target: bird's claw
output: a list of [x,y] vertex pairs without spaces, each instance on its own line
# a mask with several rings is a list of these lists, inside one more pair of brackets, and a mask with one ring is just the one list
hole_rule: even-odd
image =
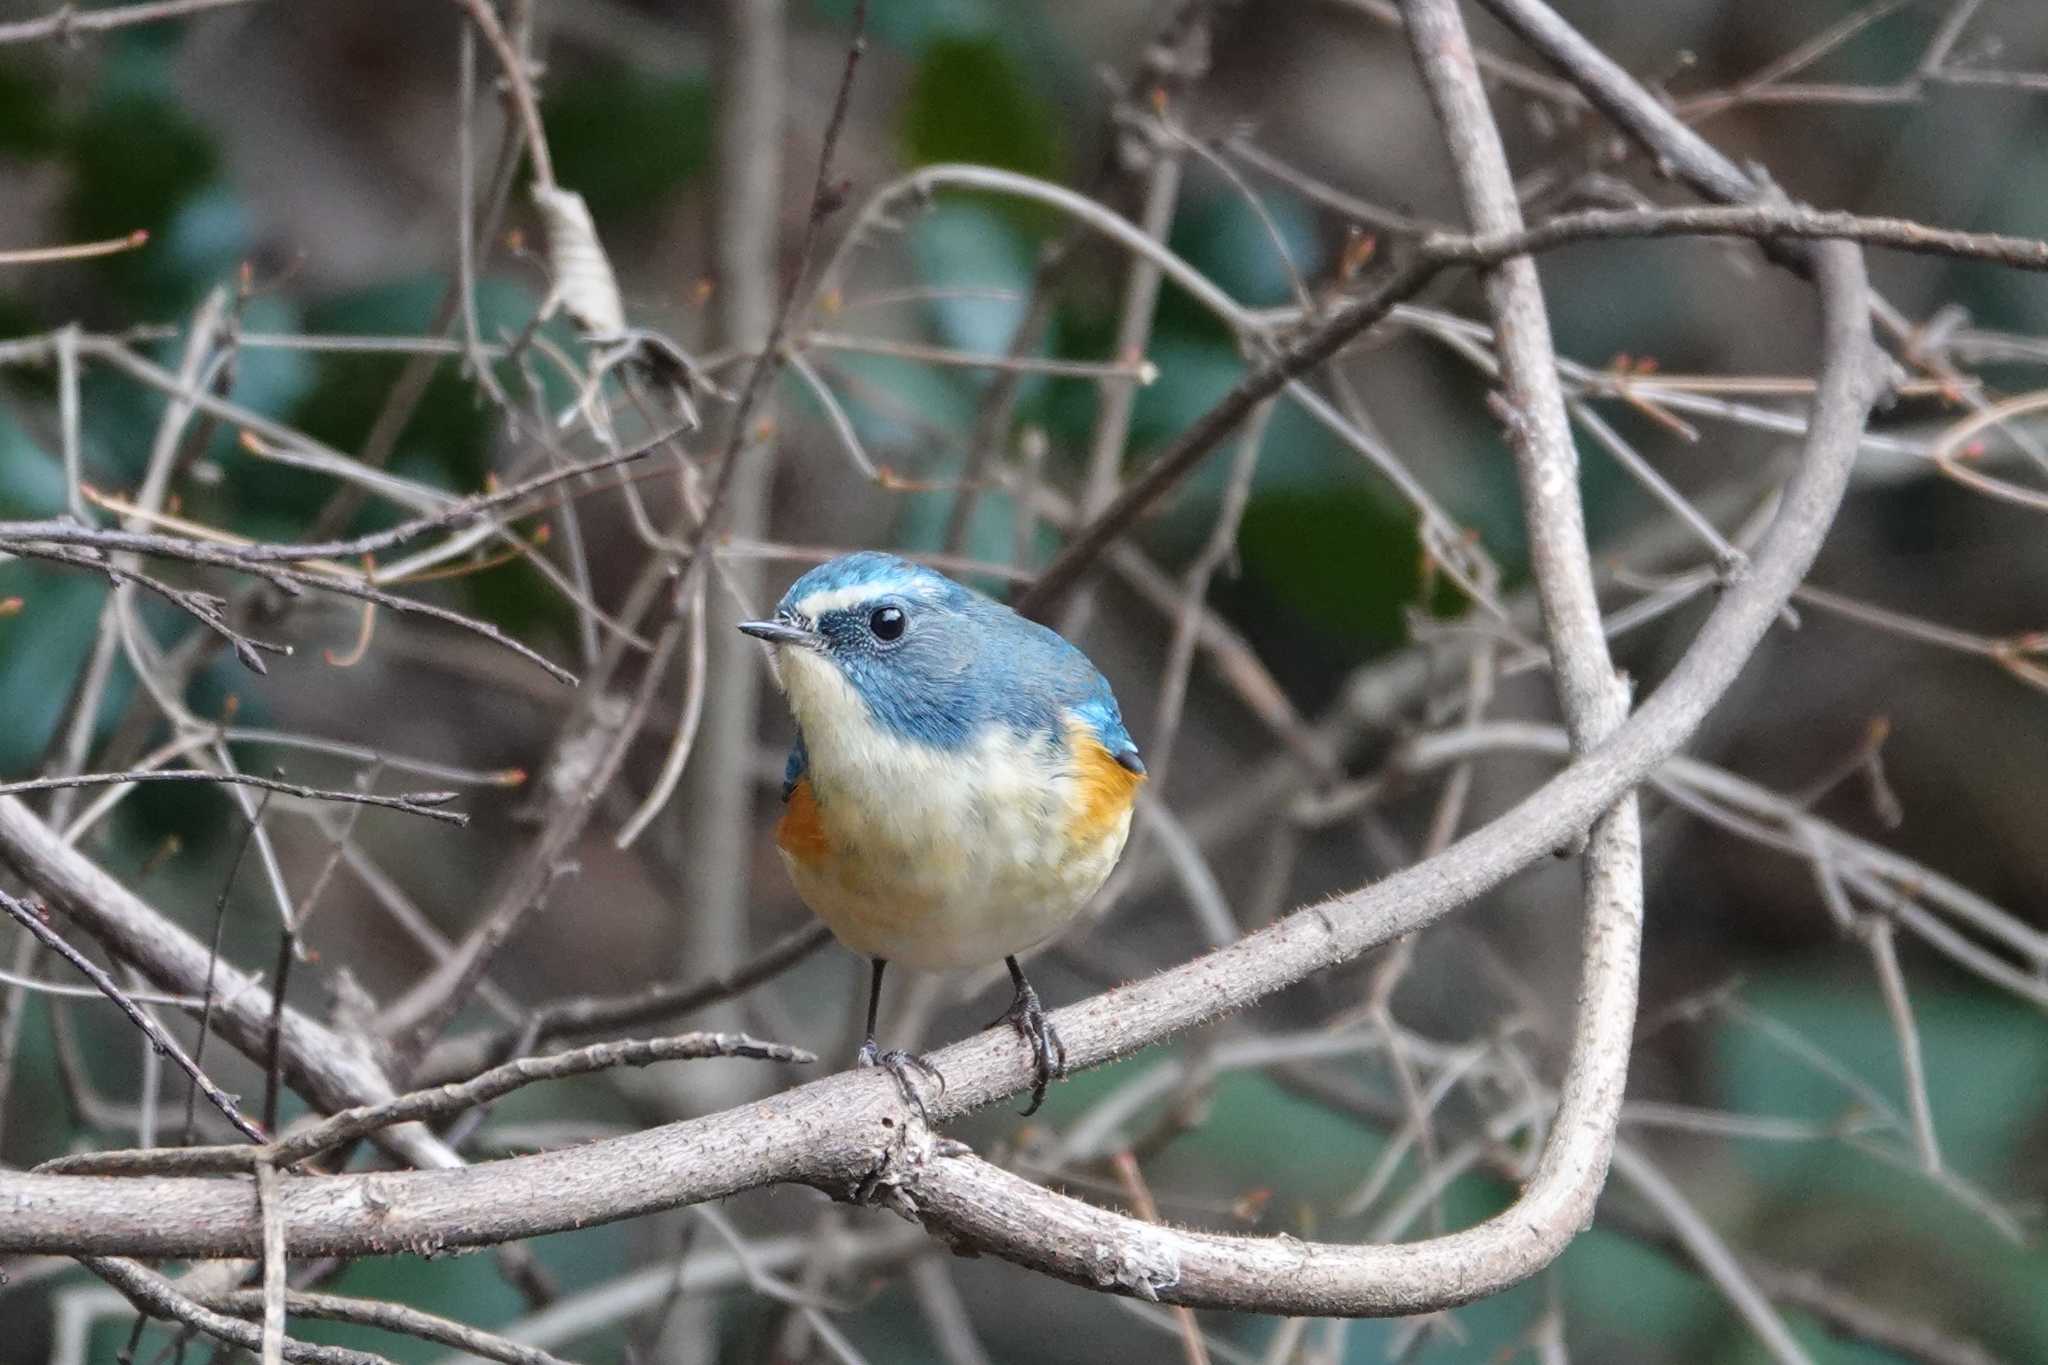
[[887,1070],[895,1081],[906,1102],[915,1109],[920,1119],[929,1124],[929,1117],[923,1097],[914,1077],[922,1077],[934,1083],[942,1095],[946,1087],[945,1079],[938,1069],[922,1057],[900,1049],[881,1050],[872,1038],[864,1041],[856,1055],[855,1064],[861,1067],[879,1067]]
[[1065,1078],[1067,1074],[1067,1056],[1065,1047],[1032,986],[1020,981],[1016,995],[1009,1009],[999,1018],[991,1023],[990,1027],[1006,1023],[1015,1030],[1032,1050],[1034,1062],[1034,1080],[1031,1103],[1020,1115],[1027,1117],[1037,1112],[1042,1105],[1048,1087],[1052,1080]]
[[914,1189],[919,1172],[930,1159],[955,1157],[972,1152],[964,1143],[935,1135],[918,1081],[932,1081],[943,1095],[946,1083],[940,1071],[921,1056],[899,1049],[881,1050],[872,1038],[865,1040],[856,1055],[856,1067],[879,1067],[889,1072],[914,1117],[899,1124],[895,1118],[884,1115],[879,1122],[894,1134],[875,1150],[875,1164],[851,1187],[850,1199],[860,1205],[888,1204],[907,1217],[916,1218],[917,1206]]

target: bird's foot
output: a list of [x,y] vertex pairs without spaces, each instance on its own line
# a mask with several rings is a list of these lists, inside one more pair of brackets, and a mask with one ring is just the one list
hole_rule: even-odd
[[854,1203],[865,1205],[890,1205],[908,1217],[916,1217],[915,1182],[928,1160],[969,1154],[966,1144],[933,1133],[919,1081],[931,1081],[943,1095],[946,1083],[942,1074],[926,1059],[902,1049],[881,1050],[872,1038],[865,1040],[856,1056],[856,1066],[887,1069],[915,1118],[899,1123],[886,1115],[879,1121],[891,1134],[876,1147],[874,1164],[853,1186],[848,1195]]
[[917,1078],[929,1080],[936,1085],[940,1093],[944,1093],[946,1085],[943,1075],[930,1063],[920,1056],[900,1049],[881,1050],[873,1038],[867,1038],[856,1054],[855,1065],[861,1067],[881,1067],[890,1073],[907,1103],[915,1109],[920,1119],[929,1123],[929,1116]]
[[1067,1056],[1065,1047],[1050,1019],[1045,1012],[1034,989],[1020,978],[1017,983],[1017,992],[1009,1009],[988,1027],[994,1027],[1006,1023],[1015,1030],[1032,1050],[1034,1061],[1034,1080],[1031,1103],[1021,1114],[1027,1117],[1039,1111],[1051,1080],[1065,1078],[1067,1074]]

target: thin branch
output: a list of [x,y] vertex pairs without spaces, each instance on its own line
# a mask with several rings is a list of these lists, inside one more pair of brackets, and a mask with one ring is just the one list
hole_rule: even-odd
[[[294,1316],[363,1325],[447,1346],[473,1356],[510,1365],[569,1365],[565,1361],[547,1351],[398,1303],[286,1289],[283,1298],[284,1307]],[[202,1289],[191,1292],[190,1300],[209,1309],[242,1317],[253,1316],[263,1310],[261,1290],[210,1291]]]
[[281,1365],[286,1322],[287,1244],[285,1219],[278,1196],[280,1177],[276,1166],[259,1162],[254,1169],[260,1216],[264,1226],[262,1266],[260,1365]]
[[[34,977],[23,976],[6,969],[0,969],[0,983],[36,993],[69,999],[106,1000],[104,992],[90,986],[75,986]],[[200,997],[171,995],[142,991],[127,991],[128,998],[139,1005],[155,1005],[197,1010],[204,1002]]]
[[1443,264],[1492,265],[1512,255],[1534,254],[1589,241],[1680,236],[1730,236],[1766,242],[1774,239],[1843,240],[1907,252],[1991,263],[2031,271],[2048,270],[2048,241],[1988,233],[1969,233],[1933,227],[1905,219],[1874,217],[1778,203],[1733,206],[1584,211],[1560,215],[1528,228],[1480,233],[1466,237],[1440,233],[1423,240],[1420,251]]
[[1922,1365],[2002,1365],[1999,1357],[1967,1337],[1895,1312],[1891,1307],[1850,1293],[1815,1273],[1748,1258],[1743,1262],[1750,1277],[1773,1302],[1808,1313],[1833,1335],[1851,1341],[1865,1342]]
[[[492,623],[439,606],[386,593],[354,579],[269,565],[251,564],[234,551],[215,548],[207,544],[126,532],[82,532],[75,528],[58,527],[50,535],[30,534],[14,540],[0,527],[0,552],[57,560],[101,572],[118,580],[126,577],[165,594],[225,638],[236,644],[242,661],[262,672],[260,664],[252,664],[254,644],[227,627],[220,600],[171,588],[106,561],[80,557],[84,552],[68,550],[51,542],[91,540],[97,534],[120,548],[254,574],[270,585],[293,596],[307,588],[336,593],[405,613],[426,616],[477,634],[529,660],[563,682],[574,686],[577,676],[551,662]],[[153,548],[135,544],[154,540]]]
[[209,1078],[187,1052],[99,967],[74,948],[50,927],[36,908],[0,890],[0,907],[44,944],[71,963],[121,1009],[146,1037],[157,1053],[170,1056],[221,1114],[256,1144],[266,1142],[266,1134],[242,1114],[232,1098]]
[[804,1065],[817,1059],[804,1050],[741,1035],[692,1033],[664,1038],[607,1042],[550,1056],[517,1058],[463,1082],[410,1092],[381,1104],[357,1107],[334,1114],[311,1127],[258,1147],[227,1146],[92,1152],[54,1159],[42,1169],[63,1174],[208,1173],[295,1165],[333,1148],[399,1123],[447,1119],[534,1083],[568,1078],[623,1066],[643,1067],[660,1062],[712,1058],[746,1058]]
[[1748,1325],[1777,1365],[1811,1365],[1811,1359],[1767,1298],[1760,1292],[1732,1251],[1663,1172],[1633,1147],[1624,1143],[1614,1147],[1615,1173],[1652,1205],[1705,1274]]
[[[14,797],[0,797],[0,858],[38,892],[107,945],[113,954],[137,965],[161,988],[210,1000],[215,1023],[224,1038],[247,1057],[261,1057],[266,1047],[273,1004],[269,990],[225,961],[217,961],[204,944],[150,907],[63,840]],[[333,1109],[388,1100],[394,1093],[387,1079],[361,1046],[287,1006],[282,1015],[282,1045],[291,1082],[317,1104]],[[392,1147],[424,1167],[446,1166],[458,1160],[427,1132],[401,1128],[385,1136]],[[218,994],[207,995],[206,982],[217,975]]]
[[[300,544],[237,544],[224,538],[202,541],[85,526],[63,521],[0,522],[0,540],[69,544],[212,563],[225,553],[232,564],[266,565],[328,559],[358,559],[416,539],[432,531],[464,527],[483,519],[485,514],[509,508],[508,517],[526,514],[514,507],[564,482],[642,460],[657,449],[666,436],[613,456],[552,470],[495,492],[450,499],[439,511],[351,539]],[[209,558],[197,559],[190,551],[204,550]]]
[[812,923],[784,935],[740,967],[701,979],[663,984],[621,995],[573,997],[532,1007],[518,1027],[488,1034],[480,1031],[445,1041],[428,1054],[417,1069],[421,1080],[439,1082],[470,1077],[519,1045],[522,1038],[532,1039],[528,1046],[555,1041],[574,1034],[631,1027],[674,1017],[742,995],[806,958],[830,940],[830,931],[821,923]]
[[[263,1329],[213,1310],[184,1295],[171,1281],[142,1266],[126,1260],[94,1256],[80,1256],[80,1263],[120,1291],[138,1310],[153,1318],[184,1324],[217,1339],[253,1351],[262,1347]],[[346,1348],[314,1345],[287,1339],[280,1343],[281,1358],[306,1365],[394,1365],[385,1357]]]
[[[1128,1147],[1113,1153],[1112,1163],[1130,1201],[1133,1212],[1143,1222],[1155,1224],[1161,1221],[1158,1207],[1151,1194],[1136,1156]],[[1210,1356],[1197,1319],[1192,1309],[1177,1305],[1173,1310],[1175,1322],[1179,1329],[1188,1365],[1210,1365]]]
[[171,20],[251,2],[247,0],[153,0],[153,2],[100,8],[81,8],[75,3],[65,3],[43,17],[0,25],[0,45],[52,40],[68,42],[83,34],[99,34],[127,27]]
[[[0,249],[0,267],[92,259],[118,254],[141,247],[149,241],[149,233],[145,230],[137,230],[121,237],[91,242],[39,248]],[[0,42],[6,42],[5,28],[0,28]]]
[[1925,1172],[1938,1176],[1943,1166],[1933,1118],[1920,1039],[1904,977],[1898,961],[1891,922],[1875,916],[1866,922],[1861,931],[1867,943],[1884,1002],[1895,1033],[1916,1154]]
[[533,87],[532,73],[488,0],[453,0],[469,16],[472,24],[499,61],[514,112],[521,128],[537,185],[551,190],[556,184],[550,155],[539,112],[539,99]]
[[680,718],[660,771],[648,794],[614,837],[615,848],[628,849],[673,797],[695,746],[705,702],[708,645],[706,591],[706,574],[691,574],[686,612],[689,624]]
[[433,791],[386,795],[339,789],[322,789],[273,778],[203,769],[136,769],[114,773],[98,773],[0,783],[0,797],[71,787],[102,787],[163,782],[189,782],[248,787],[303,799],[393,809],[463,827],[470,822],[466,813],[441,810],[436,807],[459,798],[459,792]]

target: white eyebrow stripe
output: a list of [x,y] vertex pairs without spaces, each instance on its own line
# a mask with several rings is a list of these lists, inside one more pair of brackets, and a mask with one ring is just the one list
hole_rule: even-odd
[[917,580],[897,578],[815,592],[795,604],[795,610],[804,617],[814,621],[826,613],[860,604],[881,596],[892,594],[914,597],[921,585]]

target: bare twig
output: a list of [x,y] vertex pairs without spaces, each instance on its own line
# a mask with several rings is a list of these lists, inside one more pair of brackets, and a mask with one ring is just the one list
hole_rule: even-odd
[[[1157,1224],[1161,1214],[1144,1178],[1141,1166],[1130,1149],[1124,1148],[1114,1154],[1112,1161],[1129,1199],[1134,1213],[1143,1222]],[[1173,1311],[1188,1365],[1210,1365],[1210,1357],[1199,1324],[1192,1310],[1184,1306],[1176,1306]]]
[[1940,1175],[1942,1160],[1934,1124],[1919,1034],[1895,946],[1892,925],[1880,917],[1866,921],[1861,930],[1867,944],[1885,1005],[1896,1035],[1902,1075],[1916,1154],[1924,1170],[1931,1175]]
[[18,21],[0,26],[0,45],[51,40],[70,41],[81,35],[103,33],[127,27],[171,20],[251,2],[247,0],[150,0],[145,3],[82,9],[75,3],[64,3],[42,18]]
[[1811,1314],[1831,1333],[1846,1340],[1867,1342],[1920,1365],[2001,1365],[1999,1357],[1967,1337],[1898,1313],[1891,1307],[1851,1293],[1815,1273],[1748,1258],[1743,1262],[1750,1277],[1773,1302]]
[[[38,248],[0,249],[0,267],[92,259],[121,253],[144,246],[149,239],[148,231],[138,230],[121,237],[93,242]],[[0,42],[6,42],[5,28],[0,28]]]
[[820,922],[787,933],[737,969],[679,983],[666,983],[624,995],[578,997],[535,1006],[516,1027],[493,1034],[478,1032],[445,1041],[426,1056],[418,1068],[420,1080],[438,1082],[471,1077],[527,1038],[535,1045],[556,1041],[574,1034],[629,1027],[679,1015],[744,994],[815,952],[830,939],[829,930]]
[[[562,1359],[546,1351],[397,1303],[286,1289],[282,1301],[291,1315],[368,1326],[453,1348],[469,1355],[510,1365],[568,1365]],[[217,1293],[202,1289],[190,1293],[191,1301],[209,1309],[238,1316],[252,1316],[262,1311],[262,1291],[238,1290]]]
[[276,1166],[259,1162],[254,1169],[260,1216],[265,1226],[262,1265],[260,1365],[281,1365],[285,1337],[287,1269],[285,1219],[278,1195],[280,1178]]
[[1669,1225],[1676,1237],[1752,1330],[1769,1355],[1781,1365],[1810,1365],[1811,1359],[1770,1302],[1757,1288],[1737,1258],[1666,1174],[1633,1147],[1624,1143],[1614,1147],[1615,1173],[1646,1200]]
[[434,791],[386,795],[347,790],[317,788],[273,778],[200,769],[137,769],[115,773],[98,773],[0,783],[0,797],[71,787],[102,787],[161,782],[193,782],[248,787],[307,800],[380,807],[423,816],[461,827],[469,823],[467,814],[436,808],[459,797],[456,792]]
[[36,909],[0,890],[0,907],[31,933],[73,965],[118,1006],[145,1035],[156,1052],[171,1057],[219,1112],[256,1144],[266,1141],[266,1134],[242,1114],[232,1098],[200,1070],[186,1051],[101,969],[75,949],[50,927]]
[[738,1057],[805,1065],[816,1060],[810,1052],[741,1035],[693,1033],[663,1038],[602,1043],[551,1056],[518,1058],[463,1082],[410,1092],[383,1103],[345,1110],[299,1132],[259,1147],[201,1147],[84,1153],[45,1164],[53,1172],[75,1174],[191,1173],[245,1170],[260,1166],[291,1166],[395,1124],[446,1119],[535,1083],[568,1078],[622,1066],[642,1067],[665,1061]]
[[[81,1256],[80,1263],[120,1291],[142,1313],[161,1320],[182,1323],[219,1340],[251,1350],[260,1349],[264,1335],[261,1328],[217,1312],[184,1295],[171,1281],[133,1262],[107,1257]],[[345,1348],[314,1345],[287,1339],[278,1344],[283,1360],[313,1365],[394,1365],[385,1357]]]
[[552,161],[539,113],[539,99],[533,87],[532,74],[489,0],[454,0],[468,15],[472,24],[498,59],[523,136],[537,185],[549,188],[556,186]]

